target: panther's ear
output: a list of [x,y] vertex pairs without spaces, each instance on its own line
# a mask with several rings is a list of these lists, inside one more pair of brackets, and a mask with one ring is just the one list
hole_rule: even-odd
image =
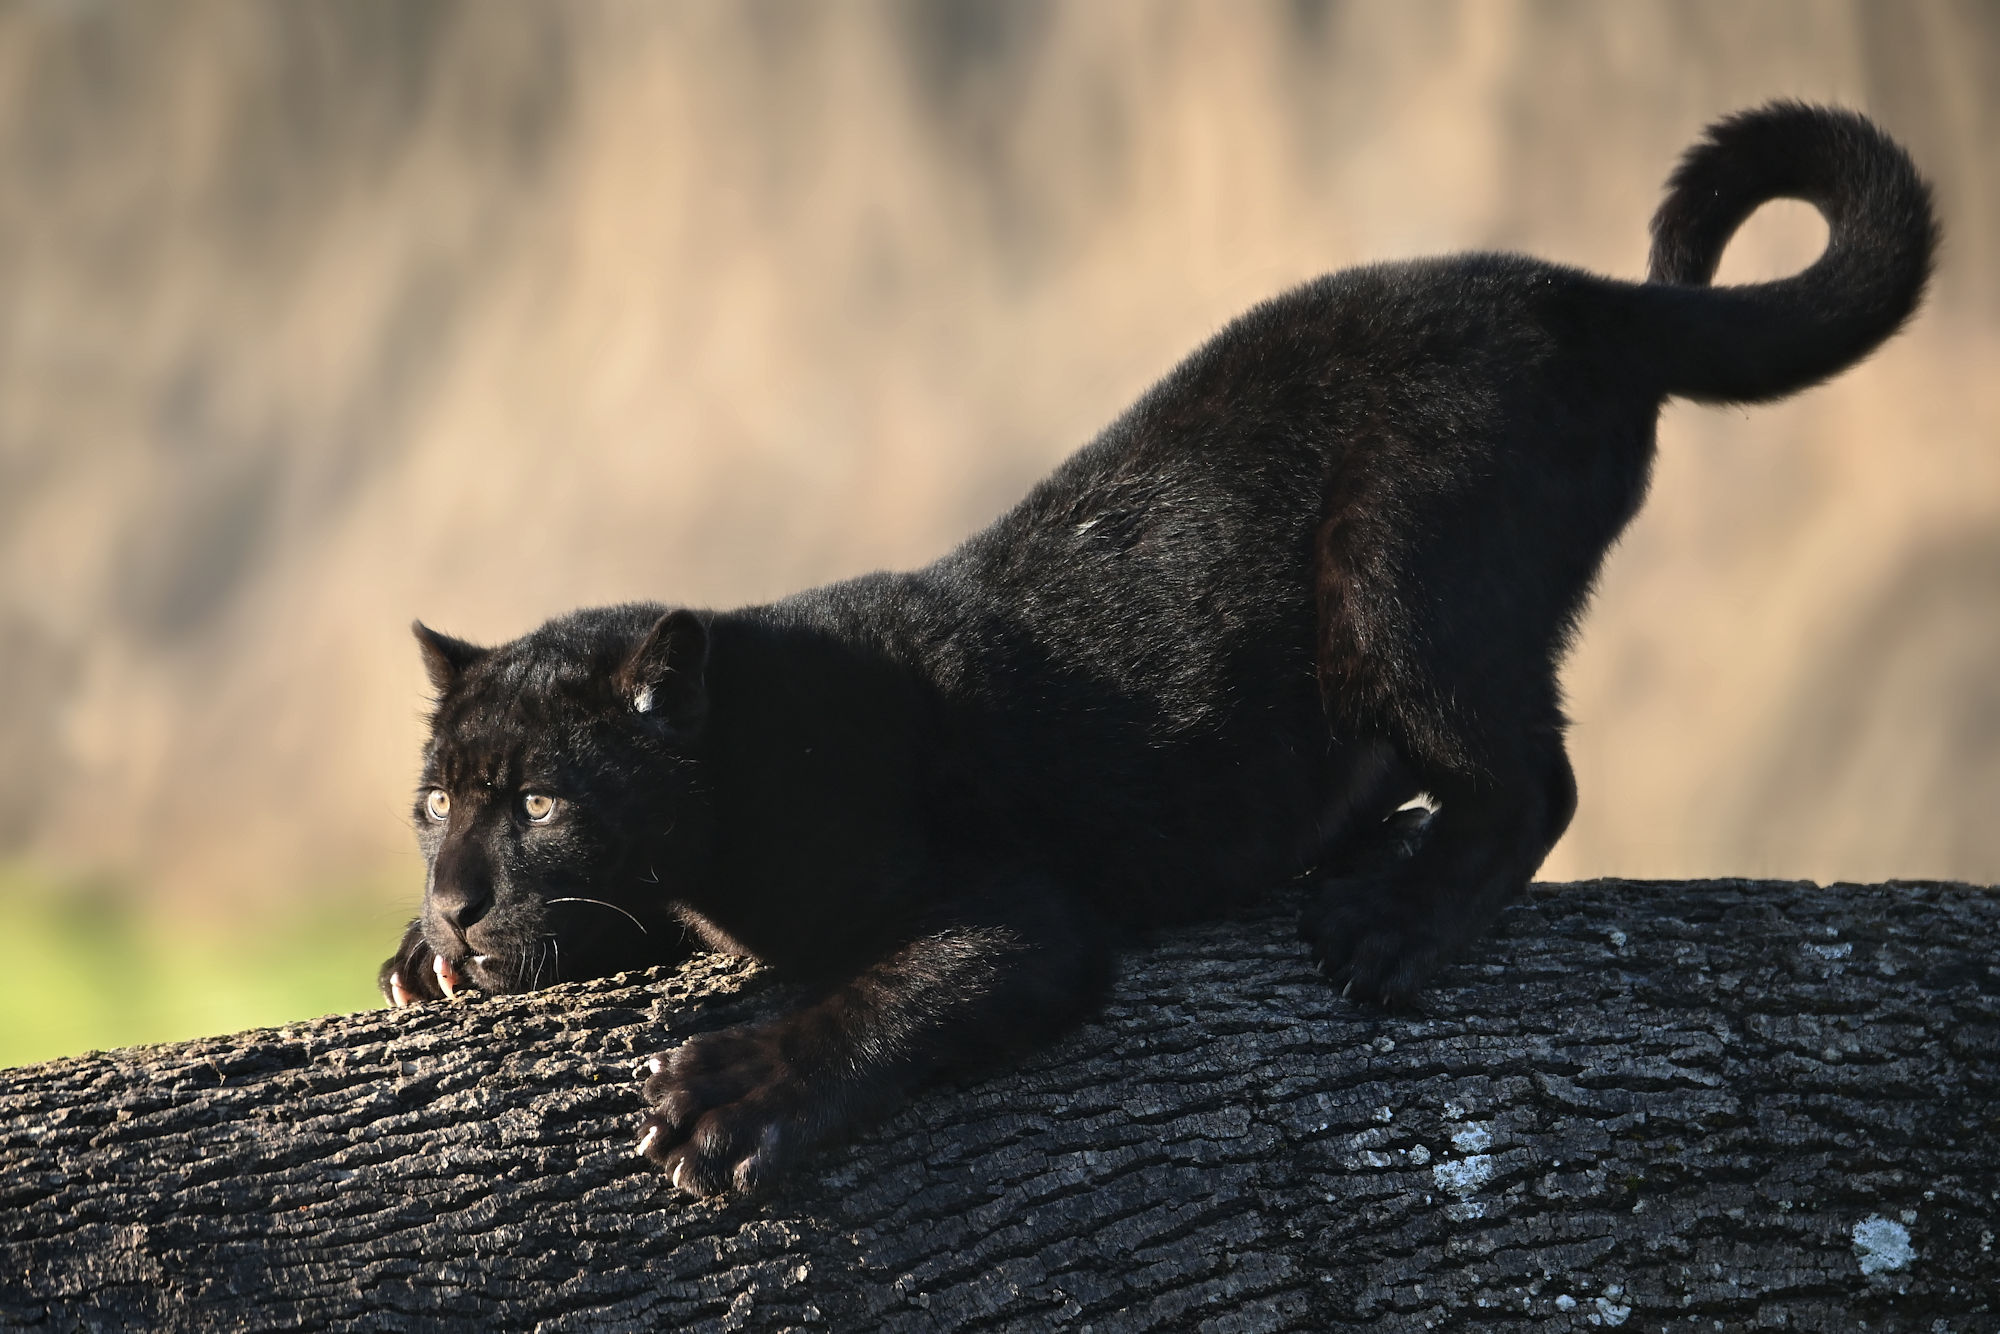
[[487,654],[489,650],[430,629],[419,620],[412,623],[412,631],[419,643],[427,673],[437,693],[441,696],[449,692],[465,670]]
[[682,608],[663,615],[634,648],[616,674],[615,683],[621,696],[635,712],[658,715],[678,730],[697,727],[706,708],[705,674],[709,646],[708,629],[700,615]]

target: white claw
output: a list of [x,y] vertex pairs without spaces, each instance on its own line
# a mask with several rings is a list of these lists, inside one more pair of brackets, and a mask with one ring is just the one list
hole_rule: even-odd
[[659,1131],[659,1126],[652,1126],[647,1129],[638,1146],[637,1151],[640,1155],[645,1155],[653,1141],[657,1138]]
[[671,1176],[671,1183],[674,1188],[679,1189],[681,1184],[681,1175],[686,1163],[684,1158],[675,1163]]

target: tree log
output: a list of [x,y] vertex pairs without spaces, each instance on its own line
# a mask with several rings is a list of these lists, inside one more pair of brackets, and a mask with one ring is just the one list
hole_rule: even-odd
[[1598,883],[1536,886],[1468,962],[1448,971],[1419,1012],[1385,1015],[1351,1006],[1320,980],[1294,936],[1287,894],[1240,918],[1167,933],[1133,951],[1101,1016],[1010,1071],[925,1091],[902,1112],[756,1199],[688,1203],[632,1153],[637,1056],[785,1002],[786,988],[738,962],[707,955],[675,970],[77,1058],[7,1072],[0,1111],[0,1325],[33,1329],[455,1329],[1304,1330],[1484,1326],[2000,1330],[2000,893],[1956,884]]

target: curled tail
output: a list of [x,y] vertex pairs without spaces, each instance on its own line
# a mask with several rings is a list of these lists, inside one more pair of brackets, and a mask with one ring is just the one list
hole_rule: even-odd
[[[1709,402],[1758,401],[1783,396],[1830,377],[1862,358],[1898,330],[1917,308],[1931,271],[1939,236],[1929,189],[1904,151],[1868,120],[1852,112],[1781,101],[1721,120],[1687,154],[1669,181],[1667,196],[1653,220],[1649,282],[1638,290],[1652,334],[1651,343],[1664,392]],[[1758,206],[1775,198],[1798,198],[1816,206],[1829,224],[1827,249],[1811,267],[1789,278],[1750,286],[1708,287],[1728,239]]]

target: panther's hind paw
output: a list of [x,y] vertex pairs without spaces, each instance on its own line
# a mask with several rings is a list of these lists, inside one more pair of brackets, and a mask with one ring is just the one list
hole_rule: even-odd
[[1449,956],[1447,945],[1408,913],[1384,904],[1365,878],[1328,887],[1320,901],[1308,907],[1301,916],[1299,932],[1326,978],[1349,999],[1386,1008],[1405,1009],[1415,1006],[1427,982]]

